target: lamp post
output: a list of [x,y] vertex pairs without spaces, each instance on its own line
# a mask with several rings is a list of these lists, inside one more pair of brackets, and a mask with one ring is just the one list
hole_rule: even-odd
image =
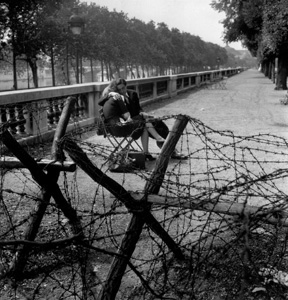
[[[69,22],[69,27],[72,33],[77,36],[81,35],[82,31],[83,31],[85,22],[84,21],[81,16],[80,17],[77,13],[77,10],[75,10],[75,12],[70,18],[68,24]],[[76,82],[78,85],[79,81],[79,53],[78,44],[77,42],[76,51]]]

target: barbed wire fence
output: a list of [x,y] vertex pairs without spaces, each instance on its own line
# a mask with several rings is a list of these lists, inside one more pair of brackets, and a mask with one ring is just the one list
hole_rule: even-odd
[[[286,248],[287,240],[287,140],[269,133],[250,136],[238,136],[229,131],[218,131],[189,116],[172,115],[161,118],[170,125],[185,119],[185,124],[179,140],[173,141],[182,152],[188,154],[188,160],[167,159],[163,150],[156,163],[147,161],[145,170],[136,169],[126,173],[110,173],[107,162],[113,149],[102,136],[95,142],[94,138],[83,139],[81,130],[61,137],[57,144],[67,163],[73,160],[78,167],[71,172],[63,168],[49,170],[49,165],[39,170],[39,152],[36,148],[18,149],[17,143],[3,124],[1,131],[1,157],[4,161],[10,153],[25,155],[24,168],[13,168],[1,167],[0,269],[2,297],[30,299],[225,299],[263,299],[264,295],[285,300],[288,285]],[[35,213],[44,202],[45,207],[37,229],[27,240],[27,231],[37,228],[31,225]],[[167,161],[167,165],[160,183],[154,168]],[[151,152],[160,153],[154,144],[150,143]],[[37,152],[37,162],[31,161],[31,170],[29,157],[35,158]],[[40,152],[50,158],[50,151],[44,153],[42,148]]]

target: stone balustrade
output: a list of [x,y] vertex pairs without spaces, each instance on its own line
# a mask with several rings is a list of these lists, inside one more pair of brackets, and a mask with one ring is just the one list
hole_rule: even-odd
[[[73,85],[42,88],[14,91],[6,91],[0,93],[0,126],[7,126],[9,130],[18,141],[22,143],[33,143],[52,139],[64,104],[67,98],[72,96],[76,98],[75,108],[71,116],[70,124],[68,126],[67,131],[95,124],[99,121],[98,101],[101,96],[102,92],[108,83],[89,83]],[[240,67],[233,69],[228,69],[164,76],[127,80],[128,88],[134,89],[139,93],[140,101],[142,106],[161,99],[170,98],[188,90],[220,79],[224,77],[229,77],[243,71]]]

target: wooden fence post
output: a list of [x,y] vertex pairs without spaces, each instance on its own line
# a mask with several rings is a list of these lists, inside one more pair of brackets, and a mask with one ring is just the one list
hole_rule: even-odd
[[170,131],[162,148],[158,159],[157,159],[155,167],[150,179],[146,182],[145,191],[146,194],[158,194],[164,178],[166,172],[170,157],[174,150],[178,141],[180,138],[184,130],[187,125],[189,118],[184,115],[178,115],[176,120],[171,131]]
[[[52,196],[59,207],[70,221],[74,233],[79,234],[84,237],[81,224],[74,209],[70,205],[63,196],[57,183],[59,175],[59,171],[53,169],[48,171],[47,176],[42,170],[37,164],[37,163],[15,140],[7,130],[4,130],[1,135],[3,142],[12,153],[22,162],[25,167],[29,169],[31,174],[36,182],[42,187],[42,201],[39,201],[32,215],[29,226],[26,228],[25,238],[30,241],[34,240],[37,234],[40,225],[51,197]],[[60,157],[58,149],[58,142],[61,136],[63,136],[69,120],[72,108],[74,104],[74,98],[68,98],[67,104],[64,108],[55,136],[52,148],[52,157],[56,160],[63,160],[63,155]],[[27,246],[23,246],[16,255],[12,263],[10,271],[14,271],[16,279],[20,277],[25,266],[25,263],[28,252]]]
[[[103,172],[93,165],[87,156],[77,144],[70,140],[63,141],[63,147],[75,163],[81,167],[93,180],[99,183],[109,191],[117,198],[124,203],[126,207],[132,211],[133,215],[127,228],[126,233],[123,238],[118,252],[119,256],[115,257],[110,267],[107,279],[98,297],[99,300],[115,299],[121,283],[122,278],[141,234],[144,222],[164,241],[178,259],[185,259],[184,255],[179,247],[155,218],[153,216],[150,211],[150,206],[144,196],[140,201],[136,201],[122,186],[106,175],[102,173]],[[169,134],[156,163],[155,170],[152,175],[152,179],[146,184],[145,195],[152,193],[158,193],[162,183],[168,164],[171,155],[174,150],[176,145],[188,122],[188,117],[184,116],[179,116],[174,125],[172,130]]]

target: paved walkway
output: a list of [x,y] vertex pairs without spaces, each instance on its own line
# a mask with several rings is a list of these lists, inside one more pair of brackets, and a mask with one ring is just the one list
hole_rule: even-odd
[[[227,89],[210,89],[202,88],[193,90],[179,95],[171,99],[166,99],[157,103],[145,107],[145,111],[152,113],[156,116],[166,116],[178,114],[184,114],[192,117],[198,119],[206,125],[216,130],[229,130],[233,131],[235,135],[250,135],[262,133],[268,133],[278,135],[288,139],[288,105],[284,105],[280,103],[280,99],[284,98],[287,91],[280,91],[274,90],[275,85],[258,70],[251,69],[229,78],[226,85]],[[96,143],[101,139],[103,143],[103,138],[96,135],[89,140]]]
[[161,116],[173,114],[185,114],[198,119],[206,125],[211,127],[216,130],[231,130],[238,135],[248,135],[262,133],[269,133],[282,136],[288,139],[288,105],[284,105],[280,103],[280,99],[284,98],[287,91],[278,91],[274,90],[275,85],[259,71],[255,70],[248,70],[228,79],[226,89],[197,89],[180,95],[170,100],[165,100],[157,104],[154,104],[144,109],[151,111],[157,115]]

